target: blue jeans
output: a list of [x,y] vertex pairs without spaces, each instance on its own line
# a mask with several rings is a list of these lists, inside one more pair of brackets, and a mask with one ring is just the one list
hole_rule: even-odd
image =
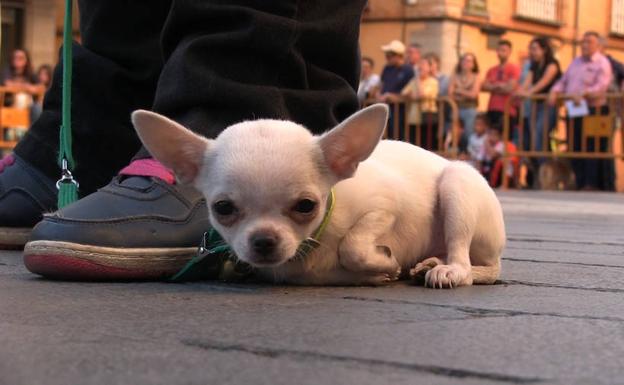
[[542,102],[542,103],[535,103],[535,115],[534,120],[530,118],[531,110],[531,106],[526,110],[529,115],[529,118],[525,118],[524,126],[523,130],[524,150],[531,150],[531,143],[532,135],[530,122],[535,120],[535,151],[549,151],[549,146],[548,141],[544,144],[544,132],[546,128],[548,135],[556,125],[556,109]]
[[464,130],[462,135],[465,139],[467,141],[474,132],[475,120],[476,120],[477,112],[476,108],[472,107],[467,108],[459,108],[459,119],[463,122]]
[[[387,126],[387,133],[388,139],[405,141],[406,135],[406,127],[405,123],[406,107],[405,103],[400,103],[397,105],[389,104],[389,114]],[[395,112],[398,113],[398,120],[395,116]],[[397,126],[397,132],[395,132],[395,123]]]

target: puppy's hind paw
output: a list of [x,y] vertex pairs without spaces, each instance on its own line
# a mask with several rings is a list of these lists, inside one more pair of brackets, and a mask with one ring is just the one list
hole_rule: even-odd
[[435,267],[444,263],[437,257],[430,257],[418,263],[415,267],[410,270],[409,274],[413,281],[417,285],[425,285],[425,274]]
[[363,284],[366,284],[374,286],[378,286],[385,285],[398,280],[401,272],[400,267],[396,272],[389,274],[377,274],[371,275],[364,279]]

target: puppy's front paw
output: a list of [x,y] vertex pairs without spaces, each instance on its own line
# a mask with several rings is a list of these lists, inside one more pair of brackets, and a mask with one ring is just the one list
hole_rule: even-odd
[[453,288],[458,286],[471,285],[472,283],[471,271],[459,265],[451,264],[453,265],[438,265],[426,272],[425,279],[425,287],[438,288]]

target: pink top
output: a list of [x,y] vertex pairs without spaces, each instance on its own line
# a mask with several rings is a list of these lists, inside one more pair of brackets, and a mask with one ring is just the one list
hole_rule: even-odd
[[[516,65],[511,63],[507,63],[502,66],[498,65],[489,69],[486,75],[486,81],[487,81],[493,84],[505,84],[514,78],[517,82],[520,77],[520,68]],[[489,111],[498,111],[503,112],[506,101],[510,98],[512,93],[507,94],[499,93],[491,93],[488,108]],[[516,108],[512,103],[510,113],[514,117],[516,113]]]
[[[612,78],[612,73],[611,66],[607,58],[598,51],[588,59],[582,56],[574,59],[562,77],[553,87],[551,91],[568,94],[582,94],[588,92],[593,93],[606,92]],[[594,106],[600,106],[606,103],[606,98],[602,97],[588,101]]]

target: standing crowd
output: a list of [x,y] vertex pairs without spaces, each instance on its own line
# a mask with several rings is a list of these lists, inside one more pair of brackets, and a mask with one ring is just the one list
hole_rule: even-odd
[[[392,105],[388,124],[389,130],[399,129],[397,139],[410,141],[430,150],[437,151],[451,147],[452,135],[448,108],[439,98],[447,96],[457,105],[460,132],[458,149],[462,157],[480,170],[493,186],[500,184],[502,172],[518,177],[521,159],[512,158],[507,170],[503,170],[500,158],[504,152],[515,152],[520,144],[524,150],[550,151],[550,135],[557,125],[557,100],[563,94],[571,99],[565,107],[587,109],[585,115],[606,115],[610,112],[605,93],[624,91],[624,64],[604,53],[604,41],[598,33],[589,30],[583,36],[580,55],[563,71],[548,37],[533,38],[528,46],[529,58],[519,66],[510,60],[513,47],[509,40],[500,40],[496,49],[498,63],[482,75],[476,55],[469,52],[462,54],[451,76],[440,73],[440,57],[433,53],[421,54],[421,46],[417,44],[405,45],[397,39],[382,47],[387,62],[380,75],[375,74],[374,61],[368,57],[362,57],[362,68],[358,96],[361,103],[384,102]],[[614,160],[574,159],[571,163],[578,189],[593,190],[614,190]],[[607,151],[607,139],[588,139],[582,147],[583,116],[568,112],[568,116],[572,129],[568,143],[572,150]],[[486,113],[478,113],[478,99],[481,92],[490,93]],[[527,163],[535,171],[544,160],[535,159]],[[504,138],[502,134],[507,123],[509,138]],[[524,108],[523,122],[520,122],[520,108]],[[448,109],[443,115],[439,113],[442,108]]]
[[[37,119],[41,113],[44,92],[49,89],[52,79],[52,66],[45,64],[39,66],[35,72],[28,51],[21,49],[16,49],[11,53],[8,64],[2,71],[0,75],[0,86],[6,87],[7,91],[3,98],[3,106],[30,110],[30,122]],[[4,137],[0,140],[12,140],[16,138]],[[5,136],[12,132],[6,131]],[[20,127],[25,129],[28,127]]]

